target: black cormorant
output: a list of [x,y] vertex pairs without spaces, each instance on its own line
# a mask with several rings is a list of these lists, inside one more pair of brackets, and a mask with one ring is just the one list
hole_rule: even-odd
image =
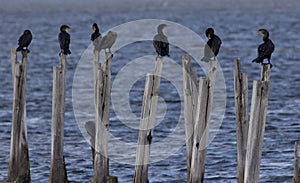
[[58,40],[60,45],[61,50],[61,54],[62,53],[66,55],[71,54],[71,52],[69,48],[70,40],[70,34],[66,32],[66,30],[70,30],[71,28],[67,25],[63,25],[60,27],[60,31],[61,31],[58,36]]
[[92,41],[96,40],[100,35],[101,37],[101,32],[100,34],[98,26],[95,22],[92,26],[93,31],[94,31],[91,36],[91,41]]
[[213,59],[215,60],[215,58],[218,54],[222,43],[221,39],[216,35],[214,33],[214,29],[212,28],[207,28],[205,32],[206,36],[208,39],[206,46],[205,44],[204,53],[204,57],[200,60],[207,62]]
[[18,41],[18,45],[19,45],[17,49],[16,50],[16,51],[20,51],[22,50],[27,51],[27,53],[31,52],[29,51],[28,47],[30,44],[32,40],[32,35],[30,30],[26,29],[20,37]]
[[94,31],[91,35],[91,41],[93,42],[93,46],[94,45],[96,50],[100,51],[101,49],[101,43],[102,37],[100,32],[99,31],[98,25],[95,22],[92,26],[93,31]]
[[265,29],[260,29],[256,31],[258,32],[256,33],[265,35],[263,37],[263,39],[264,43],[260,44],[258,47],[258,54],[257,58],[252,61],[253,62],[259,63],[263,64],[263,60],[266,59],[268,59],[268,65],[269,63],[271,68],[272,66],[272,65],[270,61],[272,53],[273,53],[275,49],[275,45],[273,43],[269,38],[269,32]]
[[169,44],[168,39],[165,34],[164,36],[163,29],[169,26],[165,24],[160,24],[157,28],[157,32],[159,33],[155,35],[153,39],[153,45],[155,49],[157,54],[162,57],[165,56],[170,56],[169,53]]

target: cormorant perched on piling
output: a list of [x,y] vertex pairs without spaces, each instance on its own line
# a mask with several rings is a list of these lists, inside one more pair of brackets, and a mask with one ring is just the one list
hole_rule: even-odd
[[275,45],[273,43],[269,38],[269,32],[265,29],[260,29],[256,31],[258,32],[256,33],[265,35],[263,37],[263,39],[264,43],[263,43],[258,46],[258,54],[257,58],[252,61],[253,62],[264,64],[263,61],[264,59],[268,59],[268,65],[269,63],[271,68],[272,66],[272,65],[270,61],[272,53],[273,53],[275,49]]
[[162,57],[165,56],[170,56],[169,53],[169,44],[168,39],[165,34],[164,36],[163,29],[169,26],[165,24],[160,24],[157,28],[157,32],[159,33],[155,35],[153,39],[153,45],[155,49],[157,54]]
[[94,31],[91,35],[91,41],[93,42],[93,46],[94,45],[96,50],[100,51],[101,49],[101,43],[102,37],[100,32],[99,31],[98,25],[95,22],[92,26],[93,31]]
[[32,40],[32,35],[30,30],[26,29],[20,37],[18,41],[18,45],[19,45],[17,49],[16,50],[16,51],[20,51],[23,50],[28,52],[26,53],[30,53],[30,49],[29,51],[28,47],[30,44]]
[[218,55],[222,42],[220,38],[216,35],[214,33],[214,29],[212,28],[207,28],[205,32],[206,36],[208,39],[206,46],[205,44],[204,53],[204,57],[200,60],[207,62],[211,60],[215,60],[217,55]]
[[110,50],[113,45],[115,42],[117,38],[117,33],[112,31],[109,31],[106,35],[102,37],[101,44],[101,49],[105,49],[104,50],[108,49],[110,53],[112,51]]
[[61,50],[61,54],[62,53],[66,55],[71,54],[71,52],[69,48],[70,40],[70,34],[66,32],[66,30],[70,30],[71,28],[67,25],[63,25],[60,27],[60,31],[61,31],[58,36],[58,40],[60,45]]

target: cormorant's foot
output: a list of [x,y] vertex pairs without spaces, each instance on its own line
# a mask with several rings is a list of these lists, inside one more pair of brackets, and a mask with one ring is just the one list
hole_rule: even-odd
[[28,49],[24,50],[28,53],[30,53],[30,50]]
[[68,48],[68,50],[65,50],[65,54],[67,55],[71,54],[71,52]]
[[167,56],[170,57],[169,53]]

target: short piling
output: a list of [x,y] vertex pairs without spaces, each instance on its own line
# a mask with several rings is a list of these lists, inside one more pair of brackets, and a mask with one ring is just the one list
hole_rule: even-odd
[[66,64],[67,62],[66,55],[62,54],[60,56],[60,66],[53,68],[53,76],[52,111],[52,119],[51,148],[51,156],[50,179],[50,183],[63,183],[68,182],[67,177],[67,173],[65,165],[64,156],[64,122],[65,106],[66,84]]
[[26,111],[26,89],[27,67],[28,60],[27,57],[27,52],[22,50],[22,59],[21,63],[17,62],[17,54],[15,49],[11,49],[12,72],[13,84],[14,85],[13,90],[14,90],[13,97],[12,127],[11,134],[11,140],[10,155],[8,175],[8,181],[15,182],[30,182],[31,178],[30,177],[30,166],[28,149],[27,134]]
[[256,81],[258,80],[253,81],[253,86],[251,106],[250,119],[248,135],[247,143],[247,147],[245,167],[245,174],[244,183],[256,183],[259,179],[260,163],[262,152],[263,141],[266,121],[267,109],[268,103],[269,87],[270,83],[269,78],[269,74],[270,67],[268,64],[266,71],[263,65],[263,76],[268,76],[268,77],[263,77],[261,81]]
[[299,172],[298,157],[298,145],[297,141],[295,141],[294,148],[294,170],[293,183],[299,183]]
[[240,59],[236,59],[235,61],[234,76],[234,94],[235,98],[236,120],[236,127],[237,149],[237,171],[238,175],[237,179],[238,179],[237,183],[243,183],[244,181],[245,162],[246,156],[247,143],[248,131],[248,125],[249,127],[248,120],[248,78],[246,73],[241,72],[241,63]]
[[95,135],[95,148],[94,169],[94,173],[93,182],[96,183],[117,182],[117,177],[110,177],[109,174],[108,148],[108,142],[109,120],[110,98],[111,72],[112,55],[110,52],[106,53],[106,60],[103,64],[98,62],[99,57],[95,51],[94,69],[95,73],[97,73],[95,85],[95,108],[96,112]]
[[150,148],[152,141],[153,135],[153,131],[155,124],[156,111],[158,100],[158,96],[160,85],[160,80],[162,71],[163,61],[162,57],[157,57],[156,64],[155,68],[154,73],[148,74],[147,75],[143,101],[142,110],[139,133],[137,149],[136,156],[135,170],[134,179],[133,183],[145,183],[149,182],[148,177],[148,166],[150,158]]
[[192,154],[191,168],[190,173],[190,177],[189,182],[194,183],[203,182],[204,180],[205,167],[206,153],[208,142],[209,126],[211,115],[213,100],[213,96],[215,81],[217,72],[217,65],[218,65],[217,61],[211,61],[207,79],[202,77],[201,77],[199,81],[199,89],[198,98],[194,128],[194,134]]
[[195,120],[197,103],[197,96],[198,94],[196,81],[197,79],[197,72],[191,68],[191,58],[188,56],[183,56],[182,59],[183,71],[183,75],[184,97],[184,114],[185,122],[186,144],[186,151],[187,173],[187,180],[191,179],[190,178],[190,173],[192,154],[193,140],[193,136]]

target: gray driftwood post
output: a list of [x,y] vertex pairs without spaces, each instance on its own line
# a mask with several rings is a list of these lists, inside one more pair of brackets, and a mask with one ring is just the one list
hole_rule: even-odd
[[299,183],[299,172],[298,157],[298,145],[297,141],[295,141],[294,150],[294,172],[293,183]]
[[244,183],[254,183],[258,182],[259,178],[260,163],[262,152],[263,141],[265,128],[267,111],[269,89],[270,81],[267,79],[271,78],[269,76],[270,65],[267,65],[262,68],[264,73],[262,75],[268,77],[262,77],[263,81],[253,81],[253,87],[251,107],[249,129],[247,143],[246,161],[245,164],[245,176]]
[[192,153],[192,157],[190,174],[190,178],[189,182],[192,183],[204,182],[205,165],[207,144],[208,142],[209,126],[211,115],[213,100],[213,95],[216,76],[217,66],[218,65],[217,61],[210,61],[210,68],[208,74],[208,78],[200,78],[199,83],[199,89],[197,107],[196,113],[196,117],[194,129],[194,136]]
[[22,59],[21,63],[17,62],[17,54],[15,49],[11,49],[12,73],[14,89],[13,100],[12,126],[11,135],[11,140],[10,155],[8,175],[8,181],[14,182],[30,182],[31,178],[30,177],[30,165],[28,151],[27,133],[26,114],[26,89],[27,67],[27,52],[22,51]]
[[65,105],[66,83],[66,55],[61,54],[60,59],[60,67],[53,67],[53,79],[52,114],[52,125],[51,144],[52,142],[51,151],[51,157],[50,178],[50,183],[63,183],[68,182],[67,178],[67,174],[64,159],[64,121]]
[[182,59],[183,71],[183,75],[184,97],[184,114],[185,122],[186,144],[186,150],[187,172],[187,180],[191,179],[190,178],[190,172],[192,155],[193,139],[194,128],[196,112],[197,102],[197,98],[198,94],[196,81],[197,79],[197,71],[192,69],[191,66],[191,58],[188,56],[183,56]]
[[245,160],[246,158],[247,141],[248,133],[248,125],[249,127],[248,120],[248,78],[246,73],[242,73],[241,70],[241,66],[240,59],[236,59],[235,61],[234,78],[234,94],[235,98],[236,120],[236,127],[237,149],[237,163],[238,183],[243,183],[244,181]]
[[94,172],[93,183],[114,183],[118,182],[117,177],[109,176],[109,170],[108,147],[108,141],[109,123],[110,101],[111,72],[112,54],[111,52],[106,53],[106,60],[103,64],[99,62],[99,52],[94,51],[94,73],[97,74],[94,78],[95,78],[95,108],[96,112],[95,135],[95,148],[94,167]]
[[153,129],[155,125],[156,110],[157,106],[158,99],[158,95],[160,84],[161,72],[162,74],[163,59],[159,56],[156,61],[155,72],[147,75],[143,101],[141,118],[140,122],[138,142],[136,156],[134,183],[148,183],[148,166],[150,158],[150,148],[152,141],[153,133]]

